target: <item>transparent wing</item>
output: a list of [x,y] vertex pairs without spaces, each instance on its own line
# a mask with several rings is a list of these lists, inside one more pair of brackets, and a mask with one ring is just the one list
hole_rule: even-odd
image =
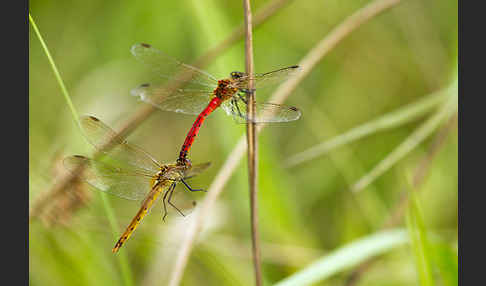
[[121,169],[102,162],[78,155],[66,157],[63,162],[66,169],[67,169],[71,172],[78,172],[79,168],[82,167],[82,179],[97,189],[122,198],[132,200],[142,200],[150,190],[151,175],[147,173],[141,173],[137,170],[131,170]]
[[217,84],[217,79],[210,74],[195,67],[180,62],[173,58],[166,55],[157,49],[148,44],[142,43],[131,46],[131,52],[137,60],[150,67],[151,70],[155,77],[163,79],[166,81],[170,80],[172,82],[186,85],[201,87],[215,87]]
[[288,79],[289,77],[294,75],[300,71],[300,67],[296,65],[287,67],[272,71],[267,73],[255,74],[251,77],[247,75],[242,76],[241,78],[237,79],[235,83],[235,87],[243,90],[248,89],[248,81],[253,78],[254,84],[254,88],[256,89],[272,85],[276,85]]
[[210,162],[205,162],[207,163],[195,164],[197,165],[192,165],[192,167],[184,172],[184,178],[191,178],[199,174],[207,169],[211,164]]
[[249,118],[247,111],[247,104],[240,98],[234,98],[227,101],[222,104],[222,108],[228,113],[226,114],[233,115],[236,122],[240,123],[244,123],[248,121],[256,123],[269,123],[286,122],[293,121],[299,119],[301,115],[301,111],[295,107],[291,106],[282,105],[269,103],[263,103],[255,102],[256,111],[253,118]]
[[140,172],[148,172],[154,175],[160,168],[160,164],[146,152],[134,145],[128,143],[118,137],[116,132],[94,116],[82,116],[80,119],[83,130],[88,141],[98,150],[107,154],[112,158],[116,160],[121,164],[128,164],[130,168],[139,169]]
[[163,178],[167,179],[171,181],[180,181],[185,178],[189,178],[194,176],[202,172],[210,166],[210,162],[205,163],[193,165],[189,168],[185,166],[181,166],[174,164],[165,165],[169,168],[162,174]]
[[202,194],[196,194],[187,190],[182,184],[178,184],[178,186],[173,192],[171,199],[171,205],[166,201],[166,205],[168,213],[168,217],[170,220],[177,219],[186,219],[186,217],[191,215],[195,208],[197,204],[198,197]]
[[198,115],[208,104],[212,96],[212,89],[178,89],[172,92],[162,85],[157,85],[146,83],[148,84],[143,84],[131,91],[132,95],[140,97],[141,100],[154,106],[162,110],[182,113],[194,115]]

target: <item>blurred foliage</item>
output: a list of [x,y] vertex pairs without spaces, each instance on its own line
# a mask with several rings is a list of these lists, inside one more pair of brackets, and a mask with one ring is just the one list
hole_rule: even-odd
[[[411,1],[404,2],[363,25],[340,43],[313,70],[286,103],[300,107],[304,114],[299,121],[268,127],[259,137],[259,207],[264,279],[267,284],[276,283],[328,253],[357,239],[377,232],[394,211],[404,189],[409,188],[408,179],[431,146],[431,138],[426,140],[360,193],[350,193],[349,188],[393,150],[434,111],[411,122],[389,130],[383,130],[335,149],[328,154],[286,169],[282,163],[289,157],[448,86],[452,82],[457,65],[457,1]],[[142,104],[128,92],[147,79],[142,66],[133,59],[129,51],[132,43],[145,42],[188,64],[229,35],[243,20],[242,2],[236,1],[209,0],[203,1],[29,1],[30,10],[45,40],[79,114],[95,115],[114,128]],[[117,257],[110,252],[115,242],[99,195],[94,192],[88,205],[71,214],[67,226],[47,226],[37,219],[30,223],[29,244],[30,285],[122,285],[126,283]],[[30,205],[55,182],[51,170],[61,151],[63,156],[74,154],[90,155],[93,150],[79,132],[37,37],[30,28],[29,37],[29,189]],[[183,285],[249,285],[253,283],[250,246],[249,207],[246,164],[242,162],[230,181],[206,225],[185,272]],[[295,64],[340,22],[369,1],[306,1],[292,2],[254,31],[255,70],[261,72]],[[454,128],[432,162],[416,199],[420,202],[423,231],[427,231],[430,250],[429,257],[438,267],[443,285],[453,285],[457,278],[457,128]],[[181,236],[191,216],[181,217],[173,210],[164,224],[159,203],[123,248],[135,285],[166,285]],[[222,111],[217,111],[207,119],[189,155],[194,162],[213,161],[208,171],[190,181],[193,186],[207,188],[237,141],[245,131],[245,125],[237,124]],[[156,112],[130,135],[128,140],[142,147],[163,162],[173,162],[195,117],[168,112]],[[408,285],[420,283],[411,244],[397,248],[385,254],[364,273],[358,285]],[[219,77],[224,77],[234,70],[244,70],[244,43],[242,39],[205,69]],[[121,229],[126,226],[140,205],[109,196]],[[343,285],[352,269],[346,269],[317,285]],[[252,1],[253,12],[263,7],[268,1]],[[262,102],[271,94],[269,90],[256,93]],[[205,194],[194,194],[197,201]],[[406,226],[402,218],[399,226]]]

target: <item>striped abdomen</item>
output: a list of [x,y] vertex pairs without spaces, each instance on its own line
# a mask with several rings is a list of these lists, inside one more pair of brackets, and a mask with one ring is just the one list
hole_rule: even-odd
[[199,131],[201,125],[207,116],[213,111],[221,104],[223,100],[216,96],[210,101],[210,102],[204,110],[200,113],[195,121],[192,126],[186,137],[183,145],[180,152],[179,159],[185,159],[189,150],[192,145],[194,141],[195,137]]
[[112,250],[113,253],[116,253],[122,246],[126,240],[128,240],[131,235],[140,223],[143,218],[147,213],[150,208],[154,202],[163,190],[166,184],[159,184],[153,188],[147,197],[143,202],[142,206],[126,229],[117,242]]

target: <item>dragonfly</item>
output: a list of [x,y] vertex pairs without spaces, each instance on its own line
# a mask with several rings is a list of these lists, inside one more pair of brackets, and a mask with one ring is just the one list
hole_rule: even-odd
[[281,82],[297,72],[301,68],[295,65],[260,74],[249,75],[243,72],[233,71],[228,78],[218,80],[217,78],[207,72],[174,59],[148,44],[142,43],[131,46],[131,52],[136,59],[150,67],[157,78],[155,82],[143,84],[132,90],[131,94],[138,97],[143,101],[163,110],[195,115],[198,115],[186,137],[180,152],[178,160],[184,161],[205,118],[220,106],[228,115],[232,115],[237,122],[269,123],[294,121],[300,118],[302,112],[295,107],[269,103],[255,102],[255,114],[248,116],[246,94],[250,92],[248,86],[249,80],[253,81],[255,89]]
[[122,198],[130,200],[142,201],[141,207],[112,249],[113,253],[117,252],[130,237],[159,196],[163,193],[164,221],[167,214],[166,202],[184,216],[182,212],[171,201],[177,183],[181,181],[189,191],[193,192],[206,190],[191,188],[185,180],[199,174],[210,166],[210,162],[192,165],[189,159],[183,161],[179,160],[175,163],[161,164],[148,153],[139,147],[121,139],[115,131],[94,116],[83,116],[79,119],[86,138],[102,155],[95,158],[90,158],[80,155],[67,156],[63,161],[64,165],[69,171],[74,173],[82,171],[82,179],[97,189]]

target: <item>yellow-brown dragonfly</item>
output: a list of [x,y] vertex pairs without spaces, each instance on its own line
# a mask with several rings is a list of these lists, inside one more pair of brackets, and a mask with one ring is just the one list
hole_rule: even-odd
[[82,179],[99,190],[130,200],[144,200],[141,207],[111,251],[117,252],[134,231],[160,194],[163,193],[164,221],[167,214],[166,201],[180,213],[184,215],[171,201],[177,183],[182,182],[189,191],[205,191],[201,189],[192,189],[185,180],[198,174],[210,166],[210,162],[194,165],[188,160],[179,160],[175,163],[169,164],[161,164],[149,154],[140,148],[118,137],[117,133],[97,118],[92,116],[84,116],[80,119],[84,135],[91,144],[104,155],[93,159],[78,155],[71,156],[64,159],[64,166],[73,173],[82,170]]

